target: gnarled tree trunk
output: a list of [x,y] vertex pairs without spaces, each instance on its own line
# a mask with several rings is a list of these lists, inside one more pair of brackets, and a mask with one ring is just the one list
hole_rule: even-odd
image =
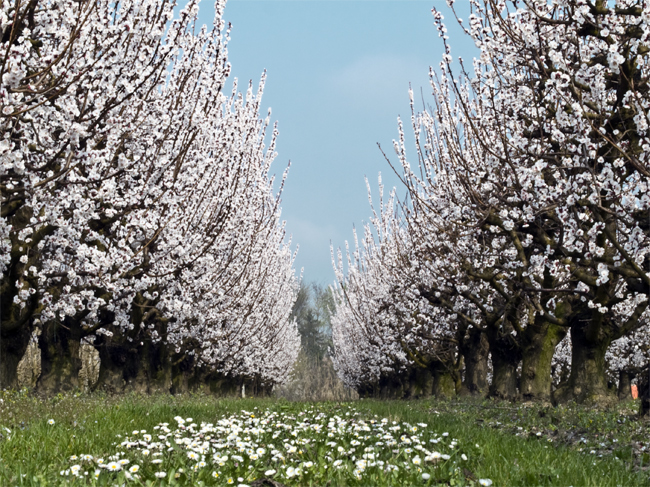
[[619,372],[618,397],[620,401],[632,400],[631,387],[632,374],[628,372],[624,371]]
[[484,332],[476,328],[469,329],[467,338],[464,340],[461,351],[464,359],[465,369],[464,379],[461,388],[461,395],[470,395],[483,396],[487,394],[489,387],[487,378],[488,368],[489,342]]
[[567,333],[567,329],[553,324],[538,316],[533,324],[529,325],[522,335],[522,360],[521,383],[521,395],[524,400],[550,402],[552,381],[551,366],[555,348]]
[[507,355],[492,352],[493,377],[489,393],[490,396],[506,400],[515,400],[518,394],[517,387],[517,362]]
[[517,384],[517,367],[521,360],[521,350],[515,338],[511,333],[495,328],[489,328],[487,334],[488,341],[489,341],[493,372],[492,382],[489,389],[489,396],[511,401],[516,399],[518,395]]
[[616,399],[609,391],[606,374],[605,354],[612,340],[605,327],[587,321],[587,325],[577,324],[571,328],[572,354],[571,371],[568,381],[560,386],[555,392],[555,399],[559,404],[573,400],[579,403],[612,404]]

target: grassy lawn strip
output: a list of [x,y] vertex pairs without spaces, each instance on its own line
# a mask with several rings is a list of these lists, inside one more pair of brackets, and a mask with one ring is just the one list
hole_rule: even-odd
[[[292,403],[270,399],[219,399],[202,395],[180,396],[141,396],[61,395],[45,401],[19,393],[3,393],[0,405],[0,485],[113,485],[137,464],[139,478],[127,481],[127,485],[226,485],[231,478],[234,485],[249,485],[273,469],[272,478],[287,485],[377,485],[479,485],[479,479],[490,479],[494,485],[650,485],[647,463],[637,434],[644,426],[629,415],[622,420],[621,411],[601,412],[579,407],[564,410],[534,406],[527,408],[491,402],[361,401],[350,403]],[[160,433],[160,424],[166,422],[173,451],[160,450],[161,465],[152,464],[154,448],[138,446],[127,448],[120,443]],[[188,445],[177,445],[173,440],[183,435],[189,438],[192,431],[195,438],[213,436],[213,449],[205,456],[206,468],[199,468]],[[221,434],[198,431],[203,423],[231,425],[242,440],[232,440],[231,447],[220,446],[231,431]],[[130,459],[120,472],[112,473],[94,463],[101,458],[106,465],[111,459]],[[258,459],[234,450],[236,441],[265,449]],[[60,474],[75,465],[81,465],[81,476]],[[265,427],[270,432],[256,440],[254,428]],[[176,418],[191,418],[196,427],[187,429],[188,423],[178,423]],[[221,466],[212,453],[232,457]],[[93,461],[85,463],[78,457],[91,454]],[[153,473],[165,471],[165,478],[153,478]],[[389,441],[378,437],[386,433],[393,436]],[[232,455],[246,457],[242,462],[233,460]],[[295,453],[290,448],[290,441],[297,441]],[[605,446],[594,449],[596,439]]]
[[[578,406],[553,408],[539,405],[518,406],[505,402],[467,400],[458,402],[418,401],[409,402],[397,401],[382,402],[360,401],[359,409],[367,408],[380,416],[388,416],[399,420],[414,421],[425,416],[439,429],[444,429],[470,447],[470,467],[466,477],[489,478],[497,485],[593,485],[597,486],[616,485],[650,485],[648,449],[641,450],[649,441],[648,424],[634,420],[638,404],[624,404],[615,410],[604,411]],[[566,440],[572,433],[575,440]],[[636,444],[636,449],[631,448],[630,443]],[[554,435],[553,431],[565,432]]]

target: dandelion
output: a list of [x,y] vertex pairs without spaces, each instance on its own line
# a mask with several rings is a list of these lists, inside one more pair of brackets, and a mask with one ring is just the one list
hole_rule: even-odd
[[156,478],[165,478],[167,474],[165,473],[167,472],[158,471],[160,472],[155,472],[155,474],[154,474]]

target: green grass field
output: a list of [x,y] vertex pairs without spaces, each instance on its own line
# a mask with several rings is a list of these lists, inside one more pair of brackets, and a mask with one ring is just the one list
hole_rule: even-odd
[[648,424],[636,419],[636,404],[628,403],[608,412],[574,406],[559,408],[519,405],[489,401],[386,401],[364,400],[346,403],[305,403],[266,399],[220,399],[203,395],[177,396],[141,396],[61,395],[44,401],[24,393],[6,392],[0,396],[0,486],[79,485],[254,485],[266,477],[286,485],[451,485],[533,486],[541,485],[650,486],[650,438]]

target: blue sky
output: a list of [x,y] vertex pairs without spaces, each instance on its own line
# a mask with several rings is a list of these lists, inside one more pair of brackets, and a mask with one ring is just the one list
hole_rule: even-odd
[[[290,160],[291,166],[283,199],[283,215],[294,246],[299,245],[296,268],[304,268],[304,280],[330,284],[334,279],[330,256],[330,242],[337,248],[352,240],[353,224],[359,230],[371,214],[364,177],[369,178],[374,197],[378,194],[377,177],[381,171],[386,190],[398,185],[398,194],[404,193],[378,148],[377,142],[392,155],[392,140],[397,137],[397,116],[409,123],[408,87],[410,82],[417,93],[423,88],[427,100],[429,66],[437,66],[443,52],[442,42],[433,24],[431,9],[434,5],[445,14],[454,57],[472,58],[474,46],[462,33],[442,0],[228,0],[223,18],[233,26],[228,49],[233,75],[246,84],[251,78],[256,86],[264,69],[268,71],[263,104],[272,108],[272,118],[279,121],[278,157],[275,162],[275,172],[279,175]],[[211,23],[214,9],[207,1],[201,5],[201,22]]]

